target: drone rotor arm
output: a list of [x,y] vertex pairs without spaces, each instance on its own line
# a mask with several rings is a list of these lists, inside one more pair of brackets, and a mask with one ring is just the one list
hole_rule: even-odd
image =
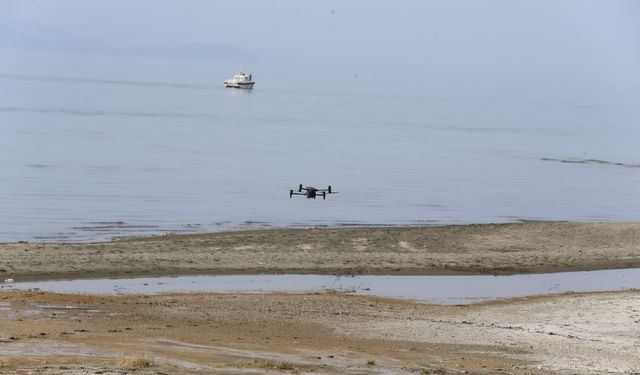
[[321,196],[326,199],[326,195],[338,193],[335,191],[333,191],[330,184],[327,189],[318,189],[314,187],[304,187],[301,183],[297,188],[296,192],[295,188],[290,190],[290,199],[294,195],[301,195],[306,196],[309,198],[314,198],[317,196]]

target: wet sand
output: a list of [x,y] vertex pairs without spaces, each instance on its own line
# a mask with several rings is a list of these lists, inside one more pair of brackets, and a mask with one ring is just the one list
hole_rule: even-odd
[[78,244],[50,243],[24,243],[0,244],[0,279],[13,278],[17,281],[58,279],[205,274],[371,274],[418,275],[451,274],[515,274],[640,267],[640,223],[601,223],[528,222],[513,224],[448,226],[443,227],[330,229],[326,228],[249,231],[126,239],[102,243]]
[[[491,373],[632,373],[640,368],[640,290],[533,297],[461,306],[443,306],[335,293],[245,295],[212,293],[128,296],[63,295],[36,291],[9,291],[0,289],[0,373],[85,374],[204,374],[287,373],[352,374]],[[534,222],[517,224],[454,226],[431,228],[380,228],[253,231],[130,239],[94,244],[0,244],[0,277],[21,280],[197,274],[281,273],[364,274],[500,274],[640,267],[640,223],[599,224]]]

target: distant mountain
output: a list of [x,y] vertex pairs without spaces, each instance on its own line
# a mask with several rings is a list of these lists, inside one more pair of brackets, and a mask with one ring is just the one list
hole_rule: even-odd
[[140,57],[203,60],[214,61],[255,63],[259,60],[244,48],[236,45],[220,43],[188,43],[172,46],[143,45],[137,46],[113,46],[97,38],[92,38],[74,34],[60,29],[37,25],[27,25],[9,20],[0,19],[0,48],[9,48],[63,52],[95,54]]

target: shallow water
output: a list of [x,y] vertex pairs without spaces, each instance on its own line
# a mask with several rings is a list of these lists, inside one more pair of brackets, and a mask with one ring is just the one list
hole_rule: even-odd
[[333,292],[394,298],[441,304],[462,304],[506,298],[569,292],[613,291],[640,288],[640,269],[622,269],[581,272],[574,272],[501,276],[337,276],[315,275],[248,275],[226,276],[191,276],[123,279],[106,279],[28,282],[18,283],[2,286],[21,290],[36,289],[51,292],[89,294],[152,294],[178,292],[262,293],[278,292],[297,293],[320,292]]
[[[521,219],[599,221],[640,220],[640,150],[636,142],[640,138],[638,92],[613,95],[561,88],[538,91],[462,90],[425,84],[410,88],[397,88],[391,77],[375,79],[362,75],[351,85],[336,85],[331,80],[307,75],[304,87],[287,85],[287,73],[268,65],[248,66],[258,83],[252,92],[224,88],[221,84],[238,66],[197,62],[0,51],[0,137],[0,241],[96,241],[122,236],[248,228],[379,225],[420,225],[517,221]],[[340,193],[323,200],[289,199],[288,190],[300,183],[320,187],[331,185]]]

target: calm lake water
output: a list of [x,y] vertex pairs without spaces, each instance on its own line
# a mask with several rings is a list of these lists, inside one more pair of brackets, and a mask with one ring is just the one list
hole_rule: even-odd
[[[432,87],[426,82],[402,88],[395,78],[341,72],[335,76],[317,76],[303,69],[291,72],[264,64],[245,66],[257,82],[253,92],[225,89],[221,82],[234,74],[241,66],[215,63],[0,51],[0,181],[0,241],[97,241],[119,236],[158,234],[168,232],[197,232],[247,228],[379,225],[432,225],[458,223],[507,222],[519,220],[640,221],[640,92],[603,93],[562,87],[527,89]],[[289,199],[288,191],[300,183],[340,191],[324,200]]]
[[189,276],[122,279],[69,280],[57,281],[25,282],[0,285],[0,289],[38,290],[59,293],[94,294],[144,294],[205,292],[228,293],[270,293],[275,292],[298,293],[327,292],[368,295],[392,298],[406,299],[439,304],[464,304],[499,299],[571,292],[584,292],[630,290],[640,286],[640,269],[618,269],[583,272],[573,272],[500,276],[373,276],[283,275]]

